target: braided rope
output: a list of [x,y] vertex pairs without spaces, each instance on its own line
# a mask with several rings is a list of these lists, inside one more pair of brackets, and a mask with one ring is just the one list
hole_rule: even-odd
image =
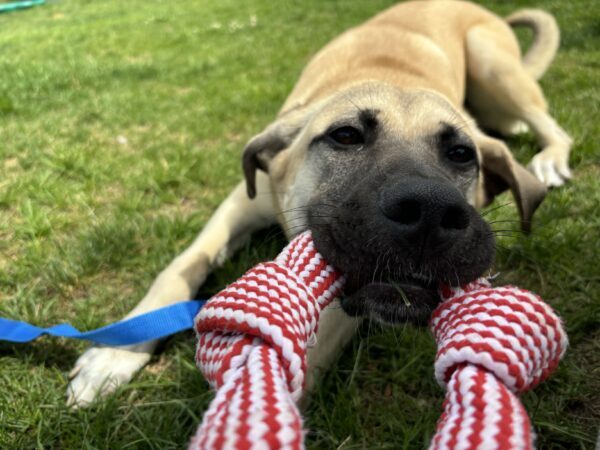
[[[320,313],[341,291],[345,280],[315,249],[310,232],[306,232],[292,241],[274,261],[258,265],[211,299],[196,317],[197,346],[196,359],[198,366],[217,393],[190,445],[190,449],[275,449],[296,450],[304,448],[302,422],[296,403],[301,396],[305,375],[307,345],[315,336]],[[515,394],[528,390],[546,378],[555,368],[566,349],[567,339],[557,315],[533,293],[514,287],[491,288],[487,280],[481,279],[460,288],[443,287],[440,291],[443,301],[433,314],[430,325],[438,346],[435,367],[436,379],[447,391],[444,410],[429,449],[533,449],[533,435],[528,416]]]
[[315,249],[310,233],[304,233],[292,241],[274,261],[258,265],[207,302],[196,318],[195,327],[198,337],[196,359],[198,366],[217,392],[189,448],[211,449],[303,449],[302,419],[296,405],[302,393],[306,366],[306,352],[309,341],[314,338],[320,313],[341,291],[344,280],[323,258]]
[[443,413],[438,423],[437,429],[429,450],[474,449],[534,449],[530,418],[515,394],[529,390],[548,377],[558,364],[567,347],[567,337],[555,312],[538,297],[530,292],[511,286],[492,288],[486,280],[479,280],[461,288],[444,288],[441,293],[443,301],[433,314],[430,325],[438,346],[435,364],[435,376],[439,383],[447,389]]

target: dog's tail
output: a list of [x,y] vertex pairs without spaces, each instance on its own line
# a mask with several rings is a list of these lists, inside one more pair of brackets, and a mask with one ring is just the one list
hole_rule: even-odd
[[532,29],[534,33],[533,43],[530,48],[523,57],[523,63],[526,69],[536,79],[540,79],[552,61],[559,47],[560,33],[558,26],[554,17],[550,14],[544,11],[535,9],[523,9],[515,12],[508,16],[505,20],[512,26],[526,26]]

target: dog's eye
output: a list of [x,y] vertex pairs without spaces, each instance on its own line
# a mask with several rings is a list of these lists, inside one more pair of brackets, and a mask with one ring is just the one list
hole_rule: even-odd
[[473,162],[475,159],[475,152],[472,148],[464,146],[459,145],[449,148],[445,153],[446,157],[452,162],[456,164],[463,165]]
[[361,132],[357,129],[353,127],[349,126],[345,126],[333,130],[327,135],[337,143],[345,146],[358,145],[364,143],[364,138]]

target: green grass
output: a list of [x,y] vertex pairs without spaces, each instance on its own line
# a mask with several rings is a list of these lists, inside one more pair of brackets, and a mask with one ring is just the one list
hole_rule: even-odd
[[[126,2],[62,0],[22,12],[0,16],[0,315],[46,325],[66,320],[85,330],[118,319],[139,300],[158,271],[191,240],[241,175],[239,160],[242,145],[273,118],[308,58],[334,35],[391,4],[391,0],[283,1],[206,0],[202,2],[131,0]],[[600,134],[600,8],[588,1],[542,2],[559,20],[563,34],[561,51],[542,83],[554,115],[575,139],[572,161],[576,177],[567,187],[552,191],[538,212],[534,235],[501,238],[497,266],[503,280],[536,290],[564,316],[572,345],[556,376],[524,397],[543,449],[592,449],[600,420],[600,152],[597,148]],[[88,410],[70,411],[63,405],[68,371],[85,344],[47,337],[29,345],[0,345],[0,448],[180,448],[188,441],[212,395],[193,363],[192,333],[173,337],[134,382]],[[322,382],[307,413],[308,446],[315,449],[421,449],[430,439],[443,396],[432,375],[433,343],[427,331],[408,327],[386,329],[368,323]],[[203,290],[212,293],[257,261],[275,254],[284,242],[276,231],[268,231],[213,276]],[[531,135],[509,142],[518,156],[525,161],[536,149]],[[531,2],[495,0],[484,3],[502,15]],[[515,219],[515,207],[510,205],[488,214],[494,220]]]

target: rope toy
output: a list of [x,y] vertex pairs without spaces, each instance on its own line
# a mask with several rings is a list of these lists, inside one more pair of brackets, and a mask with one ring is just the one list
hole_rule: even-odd
[[461,288],[441,288],[442,302],[432,314],[430,325],[438,347],[435,363],[435,376],[440,385],[447,390],[444,405],[444,411],[438,423],[437,429],[429,450],[474,449],[518,449],[529,450],[534,448],[531,423],[527,414],[516,394],[529,390],[548,377],[555,368],[566,351],[567,337],[555,312],[536,295],[528,291],[512,286],[492,288],[488,280],[480,279]]
[[[296,450],[304,448],[302,421],[296,402],[301,397],[306,367],[306,349],[315,336],[320,313],[342,290],[345,280],[315,249],[310,232],[305,232],[294,239],[273,262],[259,264],[207,302],[196,317],[197,347],[196,364],[217,392],[190,444],[190,449],[269,449]],[[567,339],[557,315],[533,293],[514,287],[492,288],[487,280],[481,279],[460,288],[442,287],[440,293],[443,301],[433,314],[430,325],[438,345],[434,372],[439,383],[447,389],[444,410],[429,449],[533,449],[533,435],[529,419],[516,394],[531,388],[544,379],[554,370],[566,349]]]
[[304,233],[292,241],[274,261],[257,265],[237,281],[209,300],[196,317],[195,328],[198,336],[196,358],[197,364],[210,384],[218,390],[216,395],[204,416],[203,422],[189,448],[208,449],[303,449],[302,420],[296,404],[302,393],[306,363],[307,344],[316,332],[320,312],[342,291],[343,279],[316,250],[309,233]]

